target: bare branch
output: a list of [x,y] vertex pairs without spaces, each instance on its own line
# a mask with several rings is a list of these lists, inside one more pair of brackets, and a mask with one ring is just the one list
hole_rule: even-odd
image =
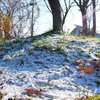
[[52,12],[47,3],[46,0],[44,0],[44,2],[49,11],[52,13]]

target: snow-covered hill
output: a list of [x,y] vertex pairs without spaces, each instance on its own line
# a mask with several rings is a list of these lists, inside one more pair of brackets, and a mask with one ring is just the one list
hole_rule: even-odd
[[[93,68],[95,67],[93,65],[89,63],[92,60],[98,60],[100,55],[100,39],[86,38],[82,38],[65,35],[54,35],[43,38],[39,40],[35,40],[32,43],[30,38],[26,39],[20,39],[5,43],[0,45],[0,93],[5,96],[3,96],[2,100],[73,100],[76,98],[83,97],[81,96],[89,95],[100,94],[100,71],[98,66],[98,70],[94,70],[94,72],[90,74],[86,73],[82,71],[78,71],[79,66],[77,66],[73,63],[76,59],[81,58],[86,60],[85,67],[90,66]],[[34,93],[27,93],[25,90],[26,88],[31,89],[33,89],[41,92],[41,96]]]

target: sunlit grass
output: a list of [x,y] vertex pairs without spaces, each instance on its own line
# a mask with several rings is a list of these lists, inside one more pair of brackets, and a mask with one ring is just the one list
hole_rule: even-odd
[[82,97],[75,100],[100,100],[100,94],[96,96],[90,96]]
[[6,42],[6,40],[4,39],[0,39],[0,42],[1,44]]
[[91,36],[86,36],[73,34],[72,33],[67,35],[71,36],[83,39],[100,39],[100,38],[95,37]]

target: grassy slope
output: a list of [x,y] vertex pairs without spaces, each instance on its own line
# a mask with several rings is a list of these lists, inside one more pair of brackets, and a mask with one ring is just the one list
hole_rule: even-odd
[[[45,34],[33,37],[33,40],[37,40],[39,41],[35,41],[35,48],[43,47],[44,48],[48,46],[49,44],[49,47],[52,41],[50,37],[49,39],[49,35],[51,35],[51,31],[49,32],[48,32]],[[83,36],[78,36],[68,35],[68,37],[73,38],[79,39],[90,40],[100,40],[100,39],[96,38],[89,37]],[[86,96],[86,98],[79,98],[76,100],[100,100],[100,95],[96,96],[90,96],[92,97]],[[65,43],[61,41],[58,41],[58,46],[57,44],[58,48],[57,47],[56,51],[60,51],[62,45],[66,45],[65,44]],[[61,39],[59,40],[65,39],[66,38],[67,40],[67,35],[65,34],[60,36]],[[4,43],[7,41],[5,40],[0,40],[0,43]],[[21,41],[18,42],[18,40],[14,40],[17,42],[13,42],[15,43],[19,42],[18,43]],[[59,45],[60,43],[61,45]],[[30,38],[30,37],[29,36],[29,38]],[[43,37],[43,38],[42,39],[42,37]],[[44,37],[45,37],[45,38],[44,39]],[[28,38],[27,37],[27,39],[28,39]],[[51,49],[52,49],[52,48],[51,47]]]

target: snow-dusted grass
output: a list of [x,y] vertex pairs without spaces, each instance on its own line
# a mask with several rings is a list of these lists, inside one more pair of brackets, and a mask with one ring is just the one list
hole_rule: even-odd
[[[30,100],[75,100],[75,98],[79,98],[86,95],[92,96],[90,95],[100,94],[100,72],[96,71],[95,72],[91,74],[87,74],[77,70],[78,66],[73,65],[73,62],[78,58],[82,58],[87,60],[98,59],[98,54],[100,54],[100,39],[94,38],[83,38],[65,35],[51,35],[53,36],[49,36],[46,38],[41,38],[41,40],[37,40],[37,39],[33,41],[32,43],[30,38],[17,40],[5,43],[3,43],[5,44],[0,46],[0,91],[4,91],[8,94],[3,97],[3,100],[8,100],[8,98],[14,98],[18,100],[18,98],[20,98],[26,100],[27,100],[28,97]],[[42,95],[40,96],[35,95],[26,93],[25,88],[32,88],[41,91]]]

